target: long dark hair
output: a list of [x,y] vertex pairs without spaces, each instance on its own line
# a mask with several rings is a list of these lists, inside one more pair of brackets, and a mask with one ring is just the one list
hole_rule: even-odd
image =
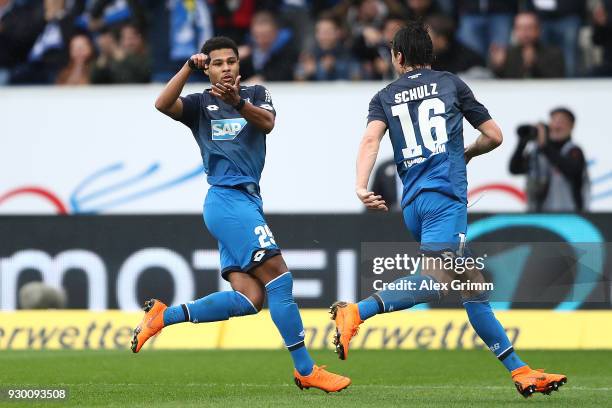
[[421,20],[407,22],[407,26],[399,30],[394,37],[391,46],[394,54],[401,52],[404,57],[404,66],[422,66],[431,65],[433,61],[433,46],[432,41],[429,35],[428,28]]

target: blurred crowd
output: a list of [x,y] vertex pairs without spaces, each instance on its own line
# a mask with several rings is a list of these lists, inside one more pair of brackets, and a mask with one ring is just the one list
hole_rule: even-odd
[[424,19],[430,27],[435,53],[435,68],[478,78],[543,78],[612,76],[612,0],[219,0],[0,0],[0,84],[117,84],[167,81],[191,55],[197,53],[204,41],[214,35],[224,35],[233,38],[239,45],[242,78],[253,81],[310,81],[391,79],[394,75],[391,65],[389,44],[395,33],[408,19]]

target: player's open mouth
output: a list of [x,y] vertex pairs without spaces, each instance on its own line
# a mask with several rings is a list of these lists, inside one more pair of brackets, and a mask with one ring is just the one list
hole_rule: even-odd
[[223,82],[229,82],[233,83],[234,82],[234,78],[230,75],[225,75],[227,76],[223,76],[222,79]]

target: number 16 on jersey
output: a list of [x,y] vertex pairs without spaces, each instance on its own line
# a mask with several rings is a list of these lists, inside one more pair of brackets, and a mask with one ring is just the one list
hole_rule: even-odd
[[[418,128],[424,147],[434,154],[438,153],[444,150],[444,146],[448,139],[446,128],[446,121],[444,117],[439,115],[445,114],[446,109],[443,101],[438,98],[433,98],[422,101],[418,108]],[[412,118],[409,110],[408,103],[401,104],[392,106],[391,111],[393,115],[399,118],[406,145],[402,152],[405,160],[423,156],[423,146],[418,143]],[[432,132],[432,128],[435,132],[435,140]],[[429,115],[432,110],[434,115]]]

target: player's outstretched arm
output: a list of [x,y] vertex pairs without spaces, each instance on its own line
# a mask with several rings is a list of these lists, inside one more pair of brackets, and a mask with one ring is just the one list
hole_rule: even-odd
[[211,89],[211,93],[237,109],[243,118],[248,122],[266,133],[270,133],[273,129],[275,124],[275,118],[274,114],[245,100],[241,100],[240,93],[240,82],[241,76],[239,75],[236,79],[234,84],[226,84],[222,83],[212,84]]
[[194,54],[183,66],[179,71],[167,84],[155,102],[156,109],[168,116],[174,119],[181,119],[183,112],[183,105],[181,99],[179,98],[184,86],[193,70],[198,69],[203,70],[206,66],[207,56],[204,54]]
[[494,120],[490,119],[478,126],[478,129],[481,133],[474,143],[466,147],[464,153],[466,164],[474,157],[490,152],[501,144],[503,140],[502,131]]
[[368,124],[360,144],[357,161],[356,190],[357,196],[368,209],[380,211],[388,211],[386,204],[382,197],[367,189],[370,176],[376,161],[380,146],[380,142],[386,131],[386,124],[382,121],[378,120],[374,120],[368,123]]

